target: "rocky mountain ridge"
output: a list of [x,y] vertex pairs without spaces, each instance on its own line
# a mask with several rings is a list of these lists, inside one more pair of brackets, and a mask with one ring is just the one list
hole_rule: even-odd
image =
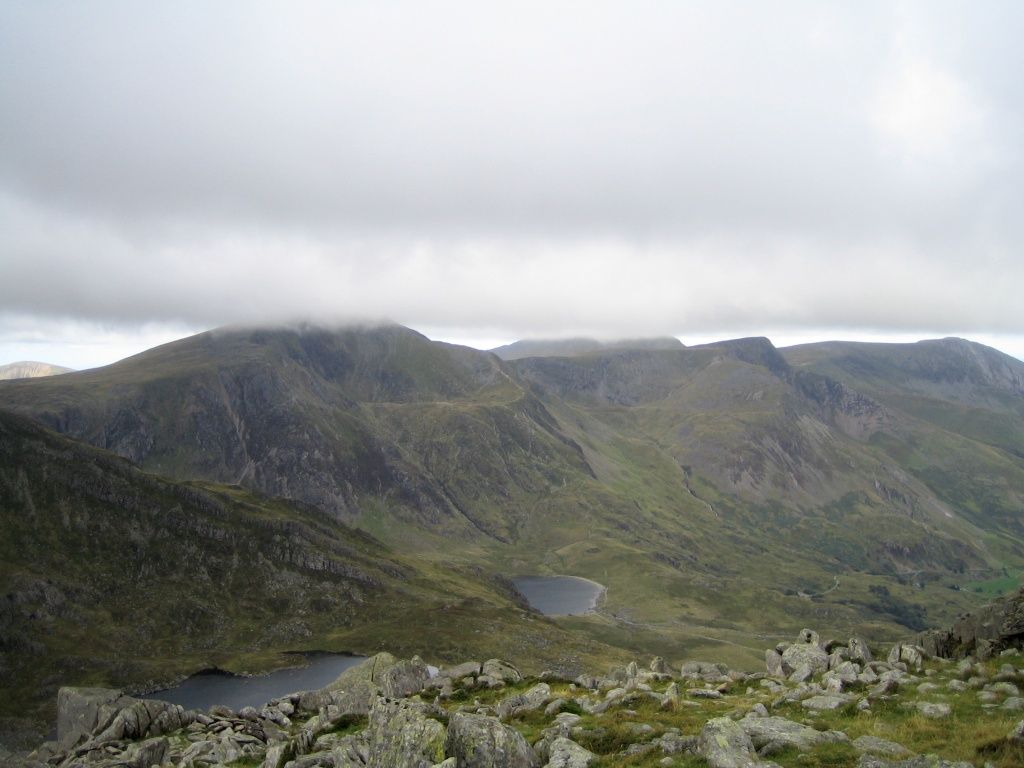
[[761,634],[790,634],[806,623],[862,633],[877,641],[946,621],[980,603],[987,584],[1024,566],[1024,401],[1012,384],[1024,366],[993,350],[958,341],[911,345],[818,345],[780,350],[761,337],[687,348],[617,349],[505,361],[489,353],[435,342],[402,326],[330,328],[218,329],[154,349],[110,367],[52,378],[0,384],[0,409],[15,410],[65,435],[128,458],[145,470],[182,482],[241,486],[256,494],[281,497],[371,534],[397,552],[499,576],[562,573],[585,576],[610,587],[601,614],[585,626],[605,643],[653,651],[683,641],[698,650],[713,642],[734,662],[752,662]]
[[[434,676],[418,657],[402,661],[384,652],[368,659],[323,689],[296,693],[235,712],[217,705],[205,713],[158,701],[132,699],[115,690],[64,688],[59,693],[57,737],[17,763],[23,768],[187,768],[240,765],[279,768],[573,768],[638,765],[720,768],[782,768],[799,765],[869,768],[972,768],[976,765],[1010,767],[1024,757],[1024,702],[1018,686],[1024,679],[1019,647],[1006,648],[994,664],[968,658],[956,664],[908,643],[893,644],[884,661],[875,659],[869,644],[857,636],[844,643],[823,640],[805,628],[795,641],[766,650],[766,670],[759,673],[737,672],[720,663],[690,662],[675,668],[656,656],[645,669],[635,661],[599,676],[583,674],[571,680],[550,672],[528,679],[507,661],[467,662],[442,668]],[[923,744],[934,751],[926,756],[914,755]]]
[[11,363],[0,365],[0,380],[9,380],[52,376],[72,372],[73,369],[48,363],[33,361],[19,361]]

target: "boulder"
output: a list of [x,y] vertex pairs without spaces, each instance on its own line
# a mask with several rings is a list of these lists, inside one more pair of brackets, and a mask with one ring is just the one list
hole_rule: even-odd
[[540,683],[521,694],[507,697],[499,702],[496,709],[499,718],[503,720],[521,713],[538,709],[551,698],[551,687],[546,683]]
[[380,672],[375,681],[379,684],[385,696],[392,698],[403,698],[421,692],[426,685],[430,678],[428,666],[416,655],[410,660],[402,660],[384,668]]
[[549,747],[549,759],[544,768],[588,768],[596,758],[594,754],[567,738],[559,737],[553,740]]
[[891,757],[901,757],[911,754],[910,750],[898,743],[877,737],[868,735],[863,735],[852,741],[852,746],[860,752],[866,752]]
[[851,698],[845,695],[834,693],[828,693],[811,697],[802,701],[801,704],[804,708],[817,711],[832,710],[836,709],[850,702]]
[[782,668],[784,673],[789,675],[798,669],[806,665],[815,673],[825,672],[828,668],[828,662],[829,658],[825,651],[815,644],[807,643],[798,643],[788,647],[782,654]]
[[821,647],[820,637],[818,633],[804,627],[799,634],[796,641],[797,644],[808,644]]
[[949,704],[944,703],[918,702],[917,707],[918,711],[925,717],[933,719],[942,719],[950,716],[951,712],[951,708]]
[[102,688],[61,687],[58,692],[57,713],[57,741],[59,750],[67,751],[90,735],[97,726],[100,709],[122,697],[122,691]]
[[655,656],[651,662],[649,667],[652,672],[659,675],[671,675],[671,670],[669,666],[661,656]]
[[773,649],[767,649],[765,652],[765,662],[767,674],[774,677],[784,677],[783,666],[782,655]]
[[850,654],[850,660],[860,663],[862,666],[874,661],[869,647],[867,643],[864,639],[855,636],[849,639],[848,646]]
[[358,681],[380,683],[380,675],[387,669],[397,663],[398,659],[389,653],[381,652],[342,672],[335,681],[326,686],[326,690],[343,690],[348,688]]
[[705,723],[698,738],[697,749],[707,762],[709,768],[751,768],[759,764],[751,739],[738,723],[728,718],[714,718]]
[[984,660],[1005,650],[1024,648],[1024,587],[1013,594],[996,600],[989,604],[959,618],[950,629],[921,633],[915,641],[932,655],[947,658],[963,658],[972,654],[977,660]]
[[522,676],[518,669],[509,663],[498,659],[491,659],[484,662],[482,666],[482,675],[507,683],[514,683],[522,680]]
[[754,747],[760,754],[773,754],[781,749],[794,748],[800,751],[805,751],[822,744],[848,741],[848,737],[839,731],[819,731],[811,727],[780,717],[748,716],[737,722],[749,737]]
[[425,703],[415,700],[389,701],[381,697],[376,699],[370,710],[367,729],[369,768],[390,768],[394,766],[405,766],[409,768],[427,768],[445,759],[445,729],[442,723],[432,717],[434,711]]
[[467,677],[478,677],[481,673],[482,665],[480,662],[470,661],[439,670],[439,675],[454,680],[458,680]]
[[913,757],[902,761],[893,762],[874,755],[863,754],[857,764],[857,768],[974,768],[971,763],[959,761],[949,761],[941,759],[934,755]]
[[537,768],[539,761],[535,752],[520,734],[493,717],[457,711],[451,716],[444,748],[446,756],[454,757],[459,768]]
[[382,689],[376,684],[367,679],[359,679],[347,685],[346,689],[328,691],[326,704],[337,707],[339,715],[367,715],[373,703],[380,694]]

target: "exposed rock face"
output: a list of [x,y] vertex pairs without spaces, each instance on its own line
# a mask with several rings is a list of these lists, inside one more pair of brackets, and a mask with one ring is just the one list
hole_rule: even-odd
[[538,757],[531,747],[517,731],[502,724],[495,718],[474,714],[458,712],[451,716],[444,750],[456,759],[456,764],[461,768],[537,768],[540,764]]
[[596,758],[595,755],[569,739],[564,737],[557,737],[550,746],[550,757],[544,768],[588,768]]
[[482,675],[492,679],[508,683],[512,683],[517,682],[522,679],[521,672],[508,662],[497,659],[491,659],[484,662],[482,669]]
[[845,734],[834,731],[822,731],[779,717],[747,717],[739,721],[739,725],[750,738],[754,748],[762,755],[770,755],[787,748],[793,748],[804,751],[821,744],[849,741]]
[[759,765],[751,738],[740,725],[728,718],[717,718],[708,721],[702,729],[698,739],[698,751],[706,760],[709,768],[752,768]]
[[89,735],[97,727],[101,708],[105,707],[121,697],[122,693],[116,690],[100,688],[85,688],[63,687],[58,691],[57,735],[58,747],[63,750],[68,750]]
[[931,655],[947,658],[961,658],[970,655],[983,660],[1011,648],[1024,649],[1024,587],[1014,594],[995,601],[972,613],[964,615],[947,630],[933,630],[919,634],[915,642]]
[[550,685],[544,683],[540,683],[521,695],[513,696],[502,700],[497,707],[497,715],[502,719],[525,712],[538,709],[550,699],[551,693]]
[[370,768],[390,768],[394,766],[406,766],[410,768],[427,768],[445,759],[445,729],[442,723],[430,717],[431,711],[425,703],[410,700],[389,701],[379,697],[370,710],[368,732],[370,747],[368,764]]
[[804,667],[809,668],[812,673],[823,672],[828,669],[829,661],[829,656],[817,643],[799,642],[786,648],[782,654],[782,673],[789,675]]
[[[574,684],[555,679],[516,686],[502,697],[503,680],[520,674],[509,663],[494,659],[484,664],[453,665],[457,679],[440,674],[422,685],[423,662],[379,654],[346,671],[326,689],[294,693],[238,712],[216,705],[207,713],[188,712],[165,702],[138,700],[107,689],[65,689],[60,692],[59,743],[45,745],[16,768],[200,768],[241,763],[270,768],[541,768],[582,768],[611,759],[668,765],[681,754],[702,756],[709,768],[777,768],[770,758],[800,752],[799,761],[825,758],[837,744],[839,754],[859,754],[861,768],[959,768],[934,756],[915,758],[902,745],[869,735],[852,741],[842,730],[821,731],[797,714],[803,710],[832,709],[857,703],[834,716],[837,723],[871,717],[874,702],[893,698],[897,707],[931,718],[947,718],[958,700],[981,698],[989,712],[1008,719],[1007,705],[1017,699],[1024,672],[1008,661],[998,668],[966,660],[956,666],[930,661],[920,676],[910,672],[903,651],[915,647],[899,642],[888,660],[863,663],[848,658],[867,655],[831,640],[822,648],[810,633],[802,633],[801,647],[832,650],[833,668],[801,682],[738,672],[718,663],[695,662],[684,667],[685,680],[705,682],[681,698],[680,682],[656,662],[647,668],[636,662],[613,668],[603,677],[580,676]],[[1024,741],[1024,720],[1003,739],[978,749],[1020,750]],[[717,702],[731,699],[749,709],[743,718]],[[644,712],[660,712],[656,721],[643,722]],[[869,693],[863,691],[868,680],[878,683]],[[409,692],[389,697],[384,689]],[[522,734],[534,734],[532,747]]]
[[[157,700],[141,700],[121,695],[117,692],[100,689],[65,689],[59,693],[58,737],[59,743],[74,746],[84,734],[93,734],[87,742],[96,745],[117,741],[140,739],[149,736],[157,736],[185,727],[194,720],[194,715],[186,711],[180,706]],[[62,733],[61,722],[64,726]]]

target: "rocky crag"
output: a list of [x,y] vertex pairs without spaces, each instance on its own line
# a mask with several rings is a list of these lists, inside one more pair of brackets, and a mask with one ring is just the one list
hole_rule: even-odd
[[811,766],[856,766],[860,768],[1007,768],[1024,764],[1024,702],[1018,686],[1024,682],[1024,659],[1015,647],[988,661],[940,659],[912,643],[896,643],[882,658],[859,636],[844,642],[824,641],[814,632],[803,629],[796,641],[766,650],[766,671],[746,674],[717,663],[691,662],[674,668],[658,656],[642,668],[636,661],[602,675],[563,679],[551,673],[525,679],[514,665],[496,659],[452,665],[434,675],[418,657],[400,661],[384,652],[343,673],[334,683],[320,690],[299,692],[235,712],[217,705],[205,713],[154,700],[135,699],[109,689],[62,688],[59,695],[57,737],[18,763],[26,768],[202,768],[217,766],[282,768],[584,768],[588,766],[705,766],[712,768]]
[[961,658],[972,655],[982,660],[990,658],[1008,649],[1024,647],[1024,588],[1014,594],[998,599],[976,611],[959,617],[950,629],[942,630],[933,630],[919,634],[917,642],[932,654],[950,658]]

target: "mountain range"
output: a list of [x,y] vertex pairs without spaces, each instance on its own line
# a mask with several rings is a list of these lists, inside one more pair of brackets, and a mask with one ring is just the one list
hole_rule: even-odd
[[[942,623],[1015,583],[1024,561],[1024,363],[988,347],[955,338],[903,344],[829,342],[779,349],[760,337],[686,348],[675,340],[522,342],[489,352],[437,342],[400,325],[329,328],[300,324],[285,328],[229,328],[202,333],[99,369],[0,384],[0,491],[8,536],[3,564],[5,673],[23,687],[51,684],[59,678],[138,680],[187,671],[208,662],[269,664],[278,652],[310,647],[369,652],[379,647],[456,659],[479,641],[472,628],[496,627],[524,664],[570,664],[572,657],[611,658],[622,648],[677,658],[713,654],[729,663],[752,664],[769,641],[807,625],[883,639]],[[548,620],[525,610],[506,576],[571,572],[609,587],[597,615]],[[459,605],[459,632],[428,623],[431,609]],[[122,649],[153,642],[150,663],[124,661]],[[88,650],[64,666],[53,661],[76,645]],[[149,621],[115,607],[126,603],[148,613]],[[120,662],[85,669],[94,655]],[[31,675],[16,662],[34,652]],[[88,643],[82,627],[105,627]],[[168,616],[189,616],[171,633]]]
[[20,361],[12,363],[0,365],[0,380],[5,380],[51,376],[71,372],[73,369],[47,363],[32,361]]

